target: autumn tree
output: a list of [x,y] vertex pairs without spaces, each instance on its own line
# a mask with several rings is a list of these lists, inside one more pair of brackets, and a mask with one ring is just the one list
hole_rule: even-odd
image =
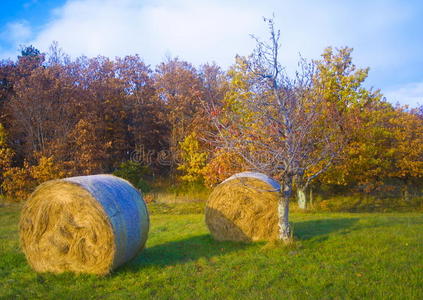
[[[223,97],[220,101],[208,101],[206,105],[210,108],[208,112],[213,118],[223,113],[229,116],[233,113],[247,117],[249,113],[245,109],[243,102],[247,101],[253,94],[251,84],[251,72],[248,72],[248,66],[244,58],[237,56],[235,64],[229,68],[226,74],[227,79],[222,83]],[[243,171],[249,168],[242,156],[238,154],[235,149],[229,149],[224,147],[220,147],[220,143],[212,140],[210,146],[210,159],[204,170],[204,175],[205,183],[209,186],[216,185],[235,173]],[[206,129],[209,136],[213,136],[217,135],[219,131],[219,127],[211,126]]]
[[60,65],[64,66],[69,64],[71,61],[70,56],[66,54],[63,50],[59,45],[57,41],[53,41],[49,47],[48,51],[45,55],[45,65],[48,66],[55,66]]
[[410,111],[401,107],[394,108],[390,103],[382,102],[370,102],[361,112],[356,114],[358,120],[356,128],[352,132],[351,139],[343,152],[341,160],[330,168],[320,179],[321,183],[334,186],[345,186],[362,193],[371,194],[394,191],[401,186],[404,199],[409,199],[409,191],[413,185],[418,185],[419,180],[423,175],[423,151],[421,138],[423,130],[422,119],[418,117],[417,110]]
[[13,61],[9,60],[1,60],[0,63],[0,121],[4,124],[10,123],[10,117],[6,111],[5,107],[8,102],[14,94],[14,85],[17,81],[19,79],[18,72],[16,65]]
[[142,161],[148,159],[142,156],[141,151],[156,153],[168,148],[168,129],[169,131],[166,109],[159,97],[156,97],[157,93],[154,83],[152,71],[142,60],[139,56],[127,56],[123,58],[117,58],[116,62],[117,68],[117,74],[123,83],[125,95],[126,124],[128,133],[128,151],[133,154],[129,159],[133,159],[144,165],[148,164],[153,168],[159,171],[164,166],[159,166],[153,158],[152,161]]
[[7,105],[15,94],[15,84],[21,79],[30,75],[32,71],[41,66],[44,61],[45,57],[39,50],[32,46],[25,47],[22,47],[20,55],[18,57],[17,61],[7,60],[0,60],[0,121],[8,128],[10,127],[10,123],[13,118],[7,109]]
[[157,68],[155,76],[155,84],[158,96],[166,110],[167,114],[167,120],[169,127],[169,149],[174,162],[178,154],[179,148],[179,143],[183,141],[185,137],[191,133],[194,125],[193,123],[202,107],[203,92],[200,78],[195,68],[187,62],[181,61],[176,58],[160,64]]
[[69,146],[68,151],[70,152],[71,158],[68,163],[69,168],[73,174],[80,175],[88,175],[101,173],[105,170],[109,157],[107,152],[112,147],[111,142],[105,139],[101,132],[102,128],[98,126],[98,120],[94,116],[90,119],[80,119],[71,132],[70,131],[68,144]]
[[199,142],[195,133],[192,133],[185,138],[180,144],[181,151],[180,158],[180,163],[177,168],[178,170],[182,172],[181,180],[188,183],[192,183],[201,182],[203,178],[203,171],[206,165],[207,157],[207,153],[201,151]]
[[418,185],[423,177],[423,121],[419,116],[416,110],[407,111],[407,109],[399,106],[396,110],[396,117],[389,119],[395,140],[393,147],[394,150],[392,154],[393,161],[391,170],[387,173],[389,177],[399,179],[402,183],[403,200],[410,201],[410,190],[413,185]]
[[19,56],[18,57],[17,64],[19,71],[20,75],[23,77],[29,76],[32,71],[40,67],[44,63],[45,59],[45,54],[33,46],[29,45],[30,46],[24,46],[21,48],[21,52]]
[[[299,208],[305,209],[308,203],[306,190],[316,177],[336,162],[334,160],[338,160],[348,142],[352,139],[354,133],[359,125],[357,117],[370,103],[380,101],[381,96],[379,91],[368,90],[362,86],[368,75],[369,68],[362,69],[358,68],[353,64],[351,55],[353,49],[346,47],[334,50],[333,48],[329,47],[324,50],[321,59],[313,62],[316,68],[316,71],[313,77],[313,87],[322,99],[321,111],[320,116],[322,125],[321,130],[317,130],[314,134],[326,136],[328,128],[326,123],[333,121],[333,113],[339,119],[334,121],[340,125],[339,129],[334,136],[338,141],[339,146],[332,155],[323,160],[313,168],[309,170],[302,175],[295,178],[298,203]],[[318,151],[317,156],[321,155]]]
[[48,157],[42,156],[38,158],[37,164],[32,165],[26,159],[23,163],[22,167],[17,166],[8,168],[4,173],[4,178],[1,184],[2,189],[5,193],[9,200],[17,202],[18,201],[25,200],[29,194],[33,191],[36,186],[46,181],[65,177],[67,174],[61,165],[55,161],[53,157]]
[[4,178],[4,174],[12,165],[14,155],[14,151],[10,148],[8,141],[8,135],[3,125],[0,122],[0,180],[1,182]]
[[241,155],[240,155],[234,151],[230,151],[227,149],[222,148],[218,150],[214,149],[215,150],[211,159],[207,163],[202,172],[206,186],[212,187],[215,186],[234,174],[248,170],[249,166],[246,164]]
[[31,74],[21,79],[15,84],[14,89],[15,94],[11,100],[7,103],[7,108],[13,119],[11,122],[11,131],[19,145],[17,154],[28,159],[33,159],[36,152],[46,156],[52,155],[54,144],[65,138],[72,128],[75,122],[72,117],[73,95],[74,88],[71,80],[67,78],[60,66],[54,67],[46,68],[40,67],[32,71]]
[[104,144],[111,144],[105,150],[107,154],[103,161],[104,171],[112,171],[118,164],[117,162],[124,161],[128,156],[127,152],[128,138],[128,126],[127,124],[128,112],[125,106],[125,85],[118,75],[117,65],[111,60],[105,57],[97,57],[88,60],[86,66],[82,70],[82,75],[88,88],[83,95],[84,102],[80,103],[83,105],[79,119],[91,120],[95,120],[96,138]]
[[[75,87],[77,98],[73,106],[75,124],[67,141],[70,147],[76,149],[71,159],[76,168],[85,172],[111,172],[123,162],[129,160],[137,145],[147,141],[151,142],[151,135],[158,132],[156,124],[159,117],[157,105],[151,102],[154,94],[150,78],[150,71],[137,56],[133,57],[127,57],[114,61],[104,57],[99,57],[88,59],[83,57],[78,59],[67,67],[77,81]],[[82,134],[77,134],[80,129]]]
[[[299,176],[310,178],[319,174],[326,169],[326,165],[340,150],[343,142],[338,139],[341,119],[336,105],[324,101],[324,97],[313,86],[313,80],[315,73],[314,65],[301,61],[300,70],[293,79],[287,76],[279,62],[279,42],[280,32],[275,30],[273,20],[264,19],[269,27],[270,39],[268,43],[257,40],[257,48],[250,57],[242,60],[243,77],[248,78],[245,86],[248,90],[243,90],[239,98],[235,93],[231,93],[229,105],[219,113],[215,119],[218,130],[217,139],[221,147],[239,153],[252,170],[259,171],[274,177],[280,181],[281,185],[280,198],[278,206],[280,238],[285,241],[291,240],[292,231],[289,222],[289,205],[292,195],[294,179]],[[330,111],[330,114],[325,114],[326,119],[323,123],[322,111]]]

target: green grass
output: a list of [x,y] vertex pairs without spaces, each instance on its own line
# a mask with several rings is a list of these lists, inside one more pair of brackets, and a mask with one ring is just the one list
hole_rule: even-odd
[[208,233],[202,214],[182,214],[188,209],[175,205],[164,208],[152,205],[151,230],[146,250],[136,258],[106,277],[66,274],[37,274],[31,270],[19,248],[17,227],[19,207],[0,207],[0,299],[229,299],[423,299],[423,216],[419,214],[356,214],[334,213],[292,214],[297,242],[289,247],[261,243],[247,244],[214,241]]
[[157,187],[153,188],[151,192],[145,194],[146,198],[159,203],[177,204],[192,203],[205,202],[210,194],[210,190],[202,185],[200,187],[199,185],[191,187],[180,186],[162,187]]

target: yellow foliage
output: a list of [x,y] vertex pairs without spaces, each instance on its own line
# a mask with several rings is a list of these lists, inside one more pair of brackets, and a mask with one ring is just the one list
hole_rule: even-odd
[[4,179],[1,186],[7,197],[11,200],[17,202],[26,199],[29,194],[41,183],[49,180],[61,178],[67,175],[59,165],[55,164],[53,157],[48,157],[41,156],[37,165],[31,165],[25,160],[23,167],[10,167],[3,173]]
[[38,165],[35,165],[29,168],[29,171],[32,178],[36,181],[37,185],[43,182],[54,179],[61,178],[66,176],[66,174],[59,165],[55,164],[53,157],[41,157],[39,160]]
[[35,187],[35,182],[31,177],[29,173],[29,164],[25,160],[23,168],[13,167],[6,170],[3,175],[4,179],[1,186],[6,195],[8,199],[13,201],[18,202],[26,198],[31,192]]
[[320,181],[327,184],[346,185],[359,185],[368,193],[381,187],[389,180],[398,179],[404,182],[411,180],[417,181],[423,177],[423,163],[422,159],[423,153],[423,122],[419,117],[400,108],[394,108],[390,105],[382,103],[371,110],[363,111],[356,116],[361,119],[354,131],[351,140],[344,150],[341,159],[325,173],[321,176]]
[[237,117],[239,123],[251,125],[256,118],[256,113],[249,109],[247,103],[251,98],[256,97],[250,86],[251,78],[255,75],[248,71],[248,67],[246,63],[245,58],[236,56],[236,64],[227,72],[230,78],[228,91],[227,91],[223,100],[223,110],[227,113],[227,117],[230,118]]
[[197,182],[202,180],[203,176],[203,170],[206,164],[208,155],[204,152],[201,152],[199,142],[195,133],[190,133],[183,141],[179,143],[181,150],[181,161],[177,168],[180,171],[185,175],[180,176],[180,179],[186,182]]

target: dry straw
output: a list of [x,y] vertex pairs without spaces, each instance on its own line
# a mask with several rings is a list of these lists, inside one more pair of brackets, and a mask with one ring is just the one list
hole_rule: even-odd
[[261,173],[243,172],[235,175],[227,179],[216,187],[209,196],[206,206],[206,223],[213,237],[217,240],[222,241],[226,240],[243,242],[276,240],[278,237],[278,222],[277,209],[280,186],[276,181]]
[[40,185],[31,195],[24,206],[21,216],[20,225],[20,233],[21,245],[29,263],[37,272],[50,272],[59,273],[67,271],[104,275],[134,257],[144,248],[147,238],[149,227],[149,218],[147,209],[141,194],[127,181],[111,175],[92,175],[49,181]]

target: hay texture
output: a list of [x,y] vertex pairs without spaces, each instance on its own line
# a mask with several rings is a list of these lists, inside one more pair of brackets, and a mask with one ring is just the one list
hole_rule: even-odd
[[213,190],[208,199],[206,206],[206,223],[212,235],[216,240],[223,241],[236,241],[245,242],[277,240],[279,231],[277,210],[280,185],[275,181],[264,174],[251,172],[242,172],[234,175],[224,181]]
[[137,255],[145,246],[149,228],[149,218],[147,209],[141,194],[127,181],[111,175],[92,175],[49,181],[42,184],[34,191],[25,204],[20,218],[20,239],[23,250],[30,265],[38,272],[49,272],[60,273],[66,271],[104,275]]

